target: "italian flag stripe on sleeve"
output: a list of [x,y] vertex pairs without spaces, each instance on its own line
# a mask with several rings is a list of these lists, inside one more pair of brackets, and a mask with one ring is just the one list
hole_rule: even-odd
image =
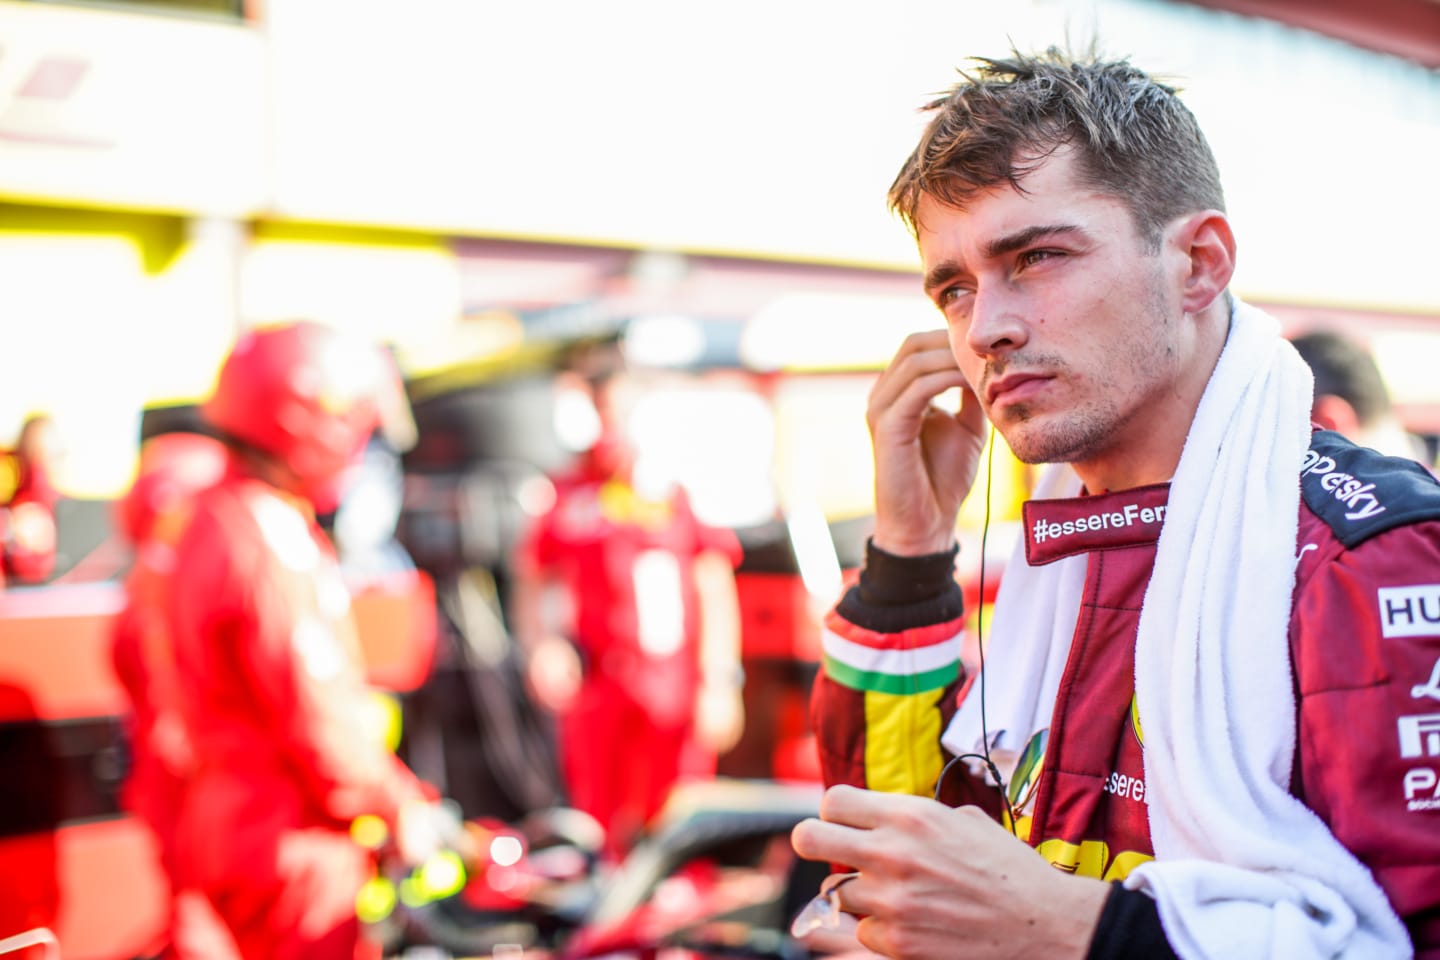
[[821,637],[826,674],[837,683],[857,690],[895,695],[924,693],[943,688],[958,677],[960,664],[959,620],[884,636],[884,645],[874,642],[879,635],[860,630],[842,619],[829,617]]

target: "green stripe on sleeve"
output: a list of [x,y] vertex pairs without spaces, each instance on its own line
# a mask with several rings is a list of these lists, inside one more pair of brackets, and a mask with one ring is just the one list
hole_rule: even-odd
[[840,685],[857,690],[889,694],[916,694],[942,688],[959,678],[960,659],[940,667],[914,674],[893,674],[859,670],[827,655],[824,661],[827,676]]

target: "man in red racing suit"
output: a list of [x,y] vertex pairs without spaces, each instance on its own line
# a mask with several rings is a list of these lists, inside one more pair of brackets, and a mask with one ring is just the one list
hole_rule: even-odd
[[[737,741],[744,720],[739,681],[739,616],[732,568],[740,562],[740,544],[732,531],[700,522],[683,488],[672,482],[647,491],[636,479],[636,452],[624,425],[638,388],[624,373],[617,345],[582,347],[573,363],[588,373],[586,389],[599,417],[602,434],[572,469],[555,478],[556,502],[530,525],[516,551],[514,604],[517,635],[527,655],[530,685],[540,703],[557,714],[562,771],[572,804],[597,818],[606,829],[606,853],[617,860],[627,851],[682,778],[713,776],[718,755]],[[569,617],[547,615],[551,605],[567,609]]]
[[245,958],[347,958],[370,954],[360,939],[355,897],[372,870],[368,851],[352,841],[348,828],[362,814],[384,818],[404,850],[416,848],[432,807],[428,790],[385,745],[375,703],[366,690],[348,594],[331,544],[315,520],[316,512],[335,508],[344,471],[379,423],[379,394],[389,372],[379,351],[315,324],[303,323],[250,331],[235,346],[202,413],[231,449],[224,478],[200,495],[176,554],[167,607],[181,704],[196,756],[175,829],[176,887],[204,891],[231,930]]
[[[1297,689],[1297,748],[1292,790],[1371,871],[1410,931],[1419,958],[1440,958],[1440,583],[1431,583],[1440,567],[1440,485],[1419,465],[1356,446],[1332,431],[1315,432],[1302,476],[1296,583],[1289,635]],[[1161,528],[1168,484],[1066,500],[1036,500],[1025,505],[1025,550],[1032,566],[1080,553],[1088,555],[1084,599],[1051,722],[1022,753],[1008,790],[1014,830],[1052,865],[1085,876],[1117,882],[1152,855],[1142,760],[1143,722],[1134,708],[1134,649],[1137,623]],[[896,558],[872,547],[862,576],[827,619],[825,669],[817,680],[812,706],[825,782],[929,795],[948,755],[937,741],[962,697],[981,695],[959,664],[960,596],[949,553],[921,558]],[[1150,897],[1114,884],[1088,954],[1093,958],[1172,956]],[[884,652],[940,650],[951,648],[948,666],[904,678],[872,669]],[[960,769],[947,773],[941,799],[980,804],[1004,819],[999,796]],[[1036,524],[1058,524],[1101,513],[1128,515],[1145,521],[1036,542]],[[1355,521],[1326,477],[1353,476],[1385,510]]]
[[[861,916],[855,939],[886,956],[1053,957],[1178,955],[1254,959],[1436,955],[1437,837],[1431,808],[1440,735],[1430,696],[1437,657],[1430,619],[1440,613],[1435,484],[1419,465],[1398,469],[1310,430],[1313,379],[1276,320],[1231,293],[1238,247],[1216,161],[1198,121],[1174,89],[1125,60],[1057,48],[976,59],[949,91],[925,105],[932,117],[890,188],[889,203],[915,236],[924,291],[940,315],[935,329],[908,334],[872,387],[865,417],[873,448],[875,506],[871,566],[832,624],[817,716],[835,779],[860,778],[877,791],[837,783],[791,837],[801,857],[855,868],[828,902]],[[950,586],[959,505],[973,491],[996,432],[1024,464],[1057,464],[1094,496],[1029,505],[1030,562],[1007,566],[993,619],[996,644],[942,737],[940,722],[959,663]],[[937,739],[964,760],[1015,757],[1012,833],[976,803],[952,807],[921,796],[943,767]],[[835,681],[864,692],[865,719],[824,708]]]
[[[556,506],[530,529],[517,555],[529,583],[547,578],[562,584],[575,605],[574,641],[585,669],[573,699],[559,711],[561,761],[572,804],[596,817],[606,828],[608,853],[619,858],[660,808],[682,775],[713,776],[716,752],[697,728],[697,700],[709,696],[733,697],[737,688],[727,680],[719,689],[699,646],[706,603],[716,604],[714,581],[730,586],[729,571],[739,559],[739,545],[731,531],[702,525],[679,488],[662,500],[646,501],[624,478],[595,471],[588,463],[574,473],[556,478]],[[651,641],[650,605],[668,599],[660,608],[675,612],[670,635]]]

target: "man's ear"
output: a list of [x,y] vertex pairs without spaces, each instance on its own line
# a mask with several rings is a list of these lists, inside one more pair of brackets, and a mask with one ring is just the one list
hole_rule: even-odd
[[1333,394],[1317,394],[1314,399],[1311,417],[1312,421],[1326,429],[1333,430],[1353,439],[1357,436],[1360,428],[1360,421],[1353,406],[1343,398]]
[[1185,263],[1181,306],[1186,313],[1198,313],[1215,301],[1227,289],[1234,272],[1236,251],[1234,237],[1225,213],[1215,210],[1205,210],[1189,215],[1178,222],[1173,239]]

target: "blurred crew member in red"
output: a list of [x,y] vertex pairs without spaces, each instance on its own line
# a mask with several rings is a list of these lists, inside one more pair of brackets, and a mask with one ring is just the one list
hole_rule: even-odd
[[[185,785],[194,765],[194,753],[180,713],[173,650],[165,619],[165,605],[175,564],[175,548],[189,521],[194,497],[220,479],[226,468],[227,452],[219,440],[193,433],[173,433],[155,436],[143,443],[137,477],[114,511],[117,530],[133,545],[134,559],[125,583],[127,604],[115,623],[112,652],[115,670],[131,701],[130,741],[132,762],[123,795],[125,806],[149,825],[158,843],[160,860],[167,876],[173,878],[176,849],[175,827]],[[183,960],[225,960],[239,956],[233,938],[203,893],[176,887],[171,892],[167,956]]]
[[607,853],[617,858],[630,846],[682,776],[713,776],[717,755],[736,745],[743,728],[739,657],[739,618],[733,573],[741,548],[731,531],[706,526],[694,516],[684,490],[672,482],[646,483],[624,425],[635,385],[622,375],[619,346],[608,342],[577,349],[569,374],[581,377],[599,417],[599,436],[573,470],[554,478],[556,502],[528,528],[517,551],[513,621],[527,664],[527,680],[537,701],[558,715],[562,770],[572,805],[596,817],[607,830]]
[[50,416],[35,414],[27,418],[22,426],[11,458],[15,484],[7,503],[0,510],[0,553],[3,557],[3,575],[0,584],[6,579],[20,583],[38,583],[48,579],[56,563],[57,535],[54,507],[60,496],[52,477],[55,454],[54,426]]
[[1387,383],[1374,354],[1366,343],[1333,330],[1317,329],[1292,337],[1291,343],[1314,374],[1315,386],[1310,419],[1323,429],[1334,430],[1354,442],[1386,455],[1409,458],[1431,466],[1422,440],[1407,430],[1397,414]]
[[202,415],[230,449],[225,477],[200,496],[177,552],[168,607],[178,681],[196,760],[176,829],[177,886],[204,890],[228,925],[245,958],[321,960],[371,955],[359,938],[355,898],[372,869],[368,853],[351,840],[348,827],[361,814],[384,818],[408,859],[419,861],[434,847],[437,809],[427,788],[384,746],[379,721],[364,680],[350,603],[331,545],[315,521],[316,511],[331,512],[339,501],[343,474],[402,393],[393,363],[376,347],[314,323],[302,322],[253,330],[242,336],[226,360]]

